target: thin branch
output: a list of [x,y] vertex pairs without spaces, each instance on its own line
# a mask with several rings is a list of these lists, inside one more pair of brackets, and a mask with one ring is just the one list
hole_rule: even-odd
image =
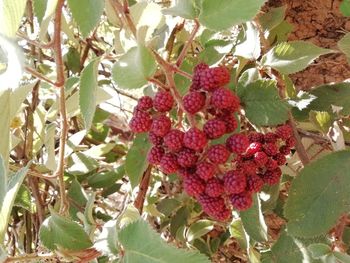
[[8,257],[5,261],[5,263],[16,262],[22,262],[35,261],[37,262],[38,260],[41,261],[53,259],[57,259],[57,255],[53,254],[44,254],[40,255],[36,254],[27,254],[27,255],[12,257]]
[[24,68],[26,72],[37,78],[50,84],[54,86],[56,86],[56,83],[45,76],[41,74],[33,69],[27,66],[24,67]]
[[154,78],[149,78],[148,81],[156,85],[165,90],[169,90],[169,87],[164,84],[158,80]]
[[117,0],[109,0],[115,11],[119,16],[122,22],[124,19],[124,22],[127,26],[133,35],[136,40],[137,40],[137,31],[135,25],[132,20],[127,4],[124,5],[124,6]]
[[44,44],[43,44],[31,39],[27,36],[20,32],[17,32],[17,36],[23,39],[28,43],[41,49],[48,49],[52,48],[54,43],[53,42],[53,41],[48,42],[50,43]]
[[147,191],[149,186],[151,175],[152,165],[149,165],[145,172],[144,173],[139,187],[139,191],[137,196],[134,202],[134,206],[138,209],[140,214],[142,214],[144,203]]

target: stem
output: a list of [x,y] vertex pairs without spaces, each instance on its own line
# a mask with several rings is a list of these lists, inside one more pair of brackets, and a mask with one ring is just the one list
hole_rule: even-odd
[[49,79],[45,76],[41,74],[33,69],[27,66],[24,67],[24,68],[26,72],[27,72],[33,76],[50,84],[54,86],[56,86],[56,83],[53,81]]
[[56,65],[57,79],[56,83],[56,87],[59,88],[59,102],[61,125],[60,143],[59,152],[59,156],[58,165],[56,170],[54,174],[58,177],[59,185],[59,189],[61,197],[60,204],[60,208],[59,212],[62,214],[65,212],[68,204],[66,195],[65,191],[64,172],[65,160],[64,158],[65,148],[68,130],[68,124],[66,110],[65,92],[64,85],[65,81],[63,60],[62,56],[61,41],[61,23],[62,11],[64,0],[58,0],[55,16],[54,32],[53,45],[53,49]]
[[5,263],[14,262],[20,262],[37,261],[42,261],[48,259],[53,259],[57,258],[57,255],[51,254],[45,254],[41,255],[33,254],[29,254],[27,255],[12,257],[8,257],[5,261]]
[[150,181],[151,175],[152,165],[149,165],[144,174],[141,181],[138,194],[134,202],[134,206],[138,209],[140,214],[142,214],[144,203],[146,195]]
[[185,45],[182,50],[177,60],[176,65],[178,67],[180,67],[182,65],[183,61],[185,58],[187,54],[187,52],[193,41],[199,29],[200,25],[197,19],[194,20],[195,24],[195,25],[192,31],[188,40],[185,44]]
[[136,41],[137,39],[137,31],[134,23],[133,22],[131,17],[130,14],[128,6],[127,1],[124,2],[124,6],[117,0],[109,0],[115,11],[119,16],[120,20],[124,22],[127,26],[133,35]]

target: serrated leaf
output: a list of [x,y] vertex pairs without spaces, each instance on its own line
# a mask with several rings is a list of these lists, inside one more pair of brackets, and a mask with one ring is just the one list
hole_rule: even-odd
[[39,231],[39,235],[41,243],[47,248],[51,250],[62,248],[72,251],[76,251],[88,248],[93,245],[91,241],[81,225],[67,218],[63,217],[59,215],[55,212],[51,210],[51,216],[46,219],[42,224]]
[[337,260],[341,263],[350,263],[350,255],[346,254],[336,251],[335,251],[332,253]]
[[78,153],[74,153],[70,156],[72,165],[68,168],[68,172],[74,175],[79,175],[88,173],[94,170],[99,167],[99,163],[94,159],[87,156],[80,152],[76,152]]
[[350,15],[350,0],[343,0],[342,3],[341,3],[339,8],[341,12],[344,16],[349,17]]
[[156,232],[143,220],[140,220],[130,224],[121,230],[118,235],[119,240],[124,249],[124,254],[122,262],[127,263],[162,263],[176,263],[180,262],[193,263],[200,263],[211,262],[204,256],[197,252],[194,252],[182,249],[178,249],[164,242]]
[[126,157],[125,164],[125,169],[126,173],[129,177],[132,188],[136,187],[139,184],[143,174],[147,167],[148,163],[146,158],[149,150],[151,146],[148,140],[147,134],[138,134],[135,138],[133,144],[129,150]]
[[15,0],[17,1],[9,0],[3,0],[1,1],[0,2],[0,23],[1,25],[0,34],[4,35],[8,37],[13,37],[15,36],[25,9],[27,0]]
[[261,26],[265,31],[270,30],[271,30],[280,24],[281,24],[284,19],[286,10],[287,9],[287,5],[283,5],[283,6],[275,8],[271,8],[268,12],[263,14],[258,17],[259,22]]
[[155,73],[156,69],[156,63],[154,58],[150,52],[146,47],[139,45],[139,46],[132,48],[117,61],[114,65],[112,71],[114,81],[122,88],[129,89],[134,89],[139,88],[146,84],[147,84],[147,79]]
[[285,216],[288,220],[288,232],[293,235],[303,237],[311,237],[323,234],[336,224],[337,220],[341,214],[349,209],[350,187],[350,151],[340,151],[328,155],[311,163],[303,169],[297,177],[293,180],[285,207]]
[[311,43],[303,41],[293,41],[289,42],[284,42],[279,44],[273,48],[266,54],[263,57],[261,61],[264,66],[272,67],[278,71],[283,74],[291,74],[295,73],[304,69],[315,59],[321,55],[328,54],[334,51],[322,48],[321,48]]
[[262,242],[267,241],[267,227],[262,213],[261,208],[260,200],[257,195],[254,195],[253,200],[254,201],[252,207],[245,211],[240,212],[240,216],[245,230],[249,237],[258,242]]
[[331,248],[327,245],[322,243],[316,243],[308,246],[308,250],[310,251],[313,258],[317,259],[322,257],[332,252]]
[[260,55],[261,52],[260,39],[259,31],[255,25],[251,22],[247,22],[244,28],[245,35],[245,39],[235,47],[235,50],[234,55],[243,57],[247,59],[252,60],[257,59]]
[[26,211],[32,212],[32,207],[33,209],[32,203],[30,190],[26,186],[22,184],[19,189],[17,193],[16,198],[14,204],[15,206],[22,207],[22,208],[28,210]]
[[97,72],[100,59],[96,58],[89,63],[83,70],[81,74],[80,80],[79,99],[80,110],[82,114],[86,130],[89,130],[92,124],[93,119],[96,108],[96,98],[98,86],[97,77],[99,72]]
[[174,212],[178,209],[177,208],[181,205],[181,202],[178,200],[174,198],[170,199],[171,198],[166,198],[164,199],[163,199],[158,203],[156,207],[158,211],[165,215],[165,216],[169,216]]
[[242,250],[243,249],[247,249],[249,244],[249,241],[246,235],[245,231],[243,227],[242,221],[240,219],[237,219],[233,220],[229,227],[229,231],[231,236],[237,240]]
[[241,94],[241,99],[247,118],[254,124],[258,126],[272,126],[284,123],[288,118],[288,104],[280,99],[277,91],[276,82],[272,80],[265,80],[258,80],[252,83],[247,85],[244,90]]
[[188,208],[186,207],[181,207],[181,208],[177,210],[176,214],[171,218],[170,227],[170,233],[174,236],[175,236],[179,229],[187,224],[187,221],[190,215],[190,212]]
[[93,187],[94,188],[102,188],[110,186],[116,182],[118,180],[122,178],[125,173],[125,169],[124,166],[120,166],[118,169],[111,171],[98,173],[91,176],[87,179],[89,186]]
[[164,14],[169,15],[179,16],[188,19],[194,19],[198,14],[198,13],[195,7],[194,0],[176,0],[174,6],[173,6],[170,8],[164,9],[163,12]]
[[191,225],[188,229],[186,235],[188,243],[206,234],[211,231],[214,227],[214,222],[209,220],[203,219],[201,220],[199,220]]
[[332,116],[327,112],[321,111],[311,111],[309,112],[309,116],[311,123],[313,123],[316,127],[318,129],[325,134],[328,132],[330,127],[331,127],[333,120]]
[[236,25],[246,22],[252,19],[257,13],[262,5],[264,4],[265,0],[237,0],[233,1],[229,0],[202,0],[202,6],[199,18],[200,23],[206,27],[213,30],[224,30]]
[[[350,33],[347,33],[339,40],[337,45],[338,45],[339,48],[346,56],[349,64],[350,62]],[[350,9],[350,1],[349,3],[349,11]]]
[[104,7],[104,0],[86,0],[82,1],[78,0],[68,0],[68,4],[70,9],[72,13],[73,18],[77,24],[84,38],[88,36],[91,31],[97,26],[103,13]]
[[302,110],[306,108],[310,105],[312,101],[316,99],[316,96],[313,95],[309,93],[303,91],[299,91],[297,95],[292,99],[288,100],[288,103],[292,106],[298,108],[298,110]]

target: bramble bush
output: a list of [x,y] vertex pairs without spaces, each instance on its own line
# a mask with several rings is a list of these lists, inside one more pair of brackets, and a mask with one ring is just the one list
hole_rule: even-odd
[[[336,50],[322,48],[306,41],[288,41],[288,34],[294,29],[285,19],[286,6],[261,11],[265,0],[184,0],[162,1],[108,0],[27,0],[2,0],[0,6],[0,84],[0,125],[0,262],[194,262],[296,262],[350,262],[350,220],[350,153],[348,148],[350,137],[350,86],[348,82],[324,84],[302,92],[294,85],[290,75],[305,69],[319,56],[342,51],[350,59],[350,33],[345,33]],[[344,15],[349,15],[349,2],[344,0],[340,8]],[[234,259],[224,256],[231,248]]]

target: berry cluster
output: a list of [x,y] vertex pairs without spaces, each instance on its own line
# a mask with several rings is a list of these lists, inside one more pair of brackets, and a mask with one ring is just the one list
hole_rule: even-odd
[[[229,71],[224,67],[210,67],[202,63],[195,67],[191,86],[189,92],[182,99],[183,107],[188,115],[199,115],[204,121],[203,129],[192,127],[185,131],[174,127],[169,116],[169,111],[176,105],[171,93],[167,91],[158,91],[153,99],[147,96],[141,98],[134,110],[134,114],[130,122],[130,129],[136,133],[149,132],[149,139],[153,146],[148,154],[148,162],[157,166],[165,174],[177,173],[182,180],[184,189],[187,194],[197,199],[206,213],[216,220],[225,221],[231,217],[231,209],[242,210],[248,209],[252,204],[252,194],[261,190],[264,184],[272,185],[278,183],[282,174],[280,166],[286,164],[286,157],[290,152],[295,143],[292,130],[289,125],[278,126],[275,132],[269,132],[265,134],[252,132],[247,135],[241,133],[229,135],[224,144],[211,144],[210,141],[231,133],[235,131],[238,125],[235,115],[240,107],[239,98],[229,88],[225,87],[230,81]],[[235,157],[231,162],[231,156]]]

